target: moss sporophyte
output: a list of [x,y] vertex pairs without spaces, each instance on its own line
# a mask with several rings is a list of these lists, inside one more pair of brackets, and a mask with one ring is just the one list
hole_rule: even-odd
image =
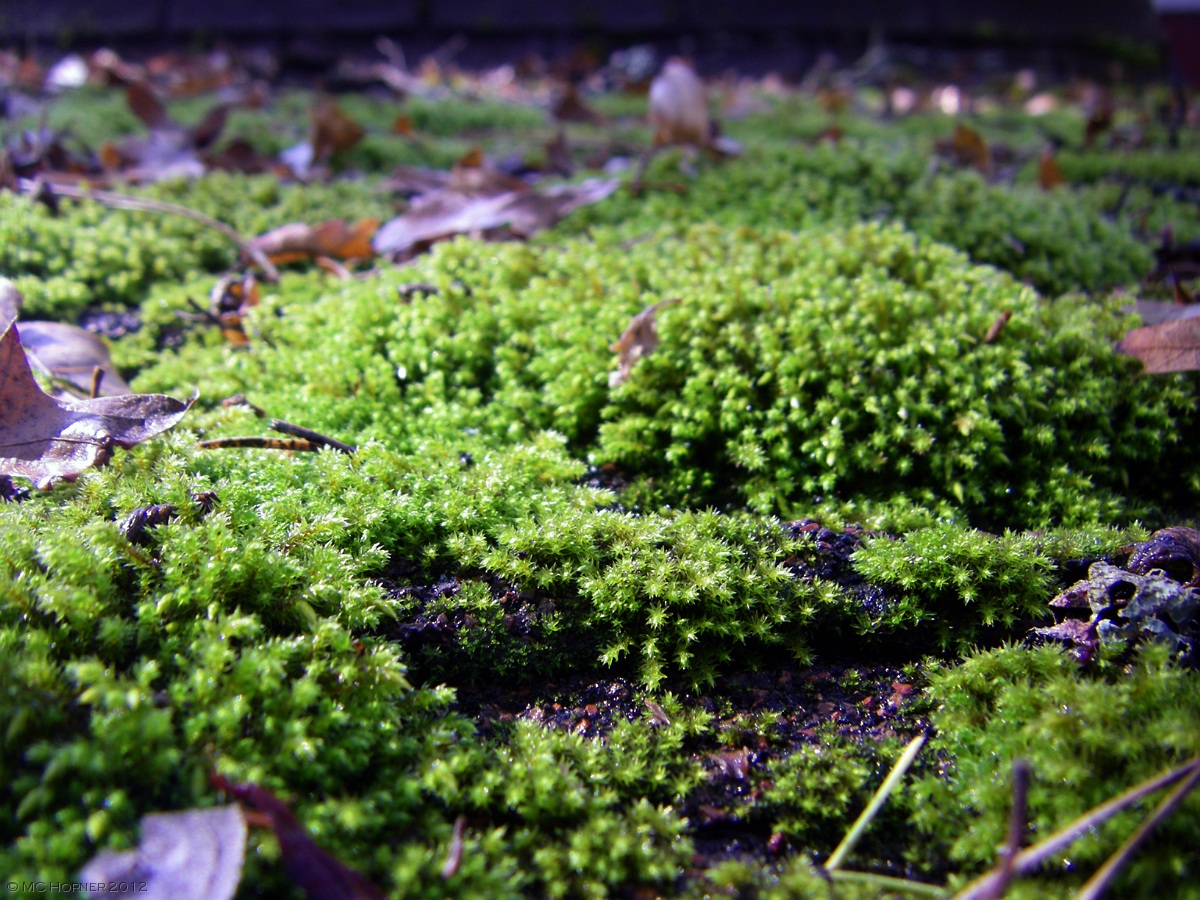
[[[1190,756],[1200,742],[1200,685],[1195,670],[1143,627],[1080,664],[1065,648],[1026,642],[1030,628],[1054,626],[1049,600],[1163,526],[1188,524],[1200,493],[1195,373],[1148,377],[1111,346],[1129,327],[1128,298],[1106,292],[1148,272],[1153,256],[1098,175],[1108,151],[1060,153],[1068,185],[1047,193],[1021,175],[1014,186],[929,163],[930,136],[947,122],[919,117],[890,128],[848,116],[840,146],[807,144],[826,114],[803,98],[768,99],[774,111],[733,126],[747,153],[720,164],[702,160],[683,194],[652,186],[679,177],[677,151],[659,154],[638,197],[622,190],[524,243],[454,238],[401,267],[340,279],[295,262],[244,311],[244,347],[191,315],[238,250],[198,222],[63,200],[58,215],[28,198],[0,191],[0,266],[25,295],[24,319],[135,314],[136,330],[112,342],[114,366],[138,392],[201,397],[176,427],[45,493],[4,488],[0,532],[0,875],[68,883],[99,850],[134,847],[143,814],[216,805],[210,774],[271,790],[322,847],[396,897],[824,896],[826,860],[913,736],[929,742],[842,868],[955,890],[992,868],[1009,820],[1011,761],[1029,761],[1028,842]],[[369,135],[335,163],[364,175],[288,186],[269,176],[222,173],[128,190],[201,210],[252,236],[295,220],[391,218],[398,210],[378,184],[399,162],[447,166],[466,151],[460,128],[480,129],[487,151],[509,149],[543,117],[502,103],[410,101],[421,142],[386,133],[397,110],[371,98],[346,98]],[[1121,896],[1199,896],[1191,871],[1200,802],[1185,798],[1120,876]],[[1138,825],[1131,809],[1072,845],[1069,860],[1009,885],[1013,896],[1068,896]],[[244,111],[248,137],[273,153],[307,129],[307,103],[288,98],[274,111]],[[252,829],[242,883],[268,897],[287,894],[276,838]],[[226,440],[265,432],[276,418],[354,449],[291,454]],[[619,340],[634,318],[652,306],[656,344],[622,365]],[[1180,243],[1200,233],[1174,198],[1139,187],[1147,220],[1178,215]],[[579,157],[611,140],[598,124],[570,124]],[[839,880],[838,896],[885,896],[896,882]],[[1042,135],[1022,120],[1012,139],[1036,147]],[[1191,164],[1163,151],[1163,172]]]

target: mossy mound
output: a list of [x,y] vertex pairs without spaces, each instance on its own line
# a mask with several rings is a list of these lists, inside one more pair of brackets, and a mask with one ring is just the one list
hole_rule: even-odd
[[[248,316],[249,350],[177,317],[235,257],[229,245],[190,222],[65,204],[62,216],[0,194],[0,261],[27,294],[27,316],[72,316],[91,303],[140,307],[142,327],[113,350],[139,390],[202,395],[181,426],[69,484],[0,507],[0,872],[22,880],[69,881],[98,849],[131,846],[141,814],[213,804],[212,769],[277,790],[323,845],[400,897],[825,896],[823,859],[914,732],[932,731],[934,743],[853,864],[877,872],[957,885],[991,866],[1008,811],[1002,774],[1017,754],[1034,765],[1033,821],[1038,834],[1184,757],[1196,746],[1197,676],[1158,649],[1105,651],[1089,671],[1058,650],[996,645],[1022,637],[1078,562],[1104,557],[1195,506],[1199,488],[1195,373],[1148,379],[1111,344],[1131,323],[1115,298],[1037,295],[1135,281],[1151,256],[1127,226],[1099,215],[1112,185],[1049,194],[928,166],[927,145],[948,126],[929,118],[894,139],[867,125],[837,148],[798,148],[786,121],[739,162],[701,165],[686,194],[617,195],[525,245],[453,240],[411,265],[354,281],[289,270]],[[390,215],[371,178],[297,187],[226,175],[149,190],[256,233],[289,221]],[[408,104],[428,146],[385,135],[395,107],[347,100],[373,134],[342,163],[374,170],[399,160],[448,162],[468,144],[460,131],[535,127],[541,114],[496,105]],[[197,449],[196,440],[264,430],[247,407],[220,403],[237,392],[280,417],[359,445],[355,455]],[[1129,897],[1188,891],[1189,841],[1200,814],[1191,800],[1121,886]],[[648,304],[676,298],[658,312],[658,345],[614,388],[611,344]],[[267,896],[286,896],[275,840],[255,835],[244,889]],[[800,667],[838,655],[898,660],[877,684]],[[274,133],[259,113],[238,113],[267,150],[302,137],[307,105],[286,97],[287,126]],[[1076,859],[1091,867],[1133,823],[1128,816],[1081,847]],[[171,503],[174,518],[134,533],[122,523],[150,505]],[[1064,897],[1081,879],[1069,871],[1016,889]],[[458,871],[442,877],[459,816],[465,829]],[[886,883],[838,884],[839,896],[880,897]],[[486,688],[501,692],[507,713],[468,699]],[[756,677],[747,701],[729,685],[746,672]],[[676,177],[668,156],[651,177]]]
[[[605,236],[550,247],[498,246],[481,255],[466,241],[443,247],[416,273],[439,287],[406,305],[393,299],[391,283],[338,289],[341,298],[300,310],[301,295],[286,303],[288,316],[261,326],[297,352],[238,362],[220,391],[254,391],[257,384],[305,383],[317,354],[325,361],[302,391],[331,402],[368,378],[373,398],[346,399],[331,426],[371,424],[361,436],[408,440],[453,421],[503,443],[555,429],[577,456],[618,466],[650,509],[664,502],[688,508],[742,506],[795,518],[821,508],[901,527],[939,515],[998,529],[1130,520],[1169,503],[1184,505],[1200,484],[1188,447],[1196,435],[1194,375],[1148,380],[1111,346],[1128,322],[1111,303],[1066,296],[1050,303],[992,270],[970,265],[959,253],[894,227],[862,226],[795,233],[705,227],[622,245]],[[659,348],[640,362],[624,386],[608,388],[616,357],[608,348],[634,313],[668,297],[683,301],[658,313]],[[155,390],[180,381],[194,359],[145,376]],[[375,398],[386,397],[394,416],[366,411]],[[1011,317],[995,340],[985,341],[989,328],[1004,313]]]

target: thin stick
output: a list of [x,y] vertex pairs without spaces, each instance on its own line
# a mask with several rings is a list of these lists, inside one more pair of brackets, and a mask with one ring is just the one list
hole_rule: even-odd
[[1106,861],[1083,886],[1076,895],[1075,900],[1097,900],[1109,886],[1112,881],[1158,824],[1173,812],[1200,780],[1200,761],[1192,766],[1191,774],[1160,802],[1150,816],[1146,818],[1136,831]]
[[279,432],[329,447],[343,453],[351,455],[356,452],[357,446],[349,445],[315,431],[278,419],[271,419],[270,428]]
[[92,371],[90,386],[89,397],[93,399],[98,398],[104,374],[104,370],[99,366],[95,366]]
[[[279,273],[266,255],[230,226],[195,210],[172,203],[101,190],[90,190],[67,184],[56,184],[50,189],[56,195],[78,200],[91,200],[111,208],[182,215],[218,231],[239,247],[241,251],[261,269],[265,280],[275,282],[279,281]],[[20,192],[32,195],[45,187],[42,182],[21,178],[16,181]]]
[[912,739],[866,807],[826,862],[824,867],[828,870],[836,870],[854,848],[871,822],[913,762],[925,741],[925,734]]
[[461,864],[464,848],[464,833],[466,822],[465,816],[460,815],[456,818],[453,828],[451,842],[446,860],[441,871],[441,877],[446,881],[455,874]]
[[[1200,766],[1200,755],[1179,766],[1146,780],[1108,801],[1090,810],[1039,843],[1024,850],[1016,856],[1013,865],[1014,874],[1021,877],[1038,869],[1044,862],[1058,854],[1077,839],[1100,825],[1119,812],[1150,795],[1181,780],[1191,774],[1196,766]],[[990,871],[969,884],[954,896],[953,900],[981,900],[995,876],[995,872]]]
[[1030,765],[1026,760],[1019,758],[1013,761],[1012,774],[1012,804],[1006,841],[994,870],[994,876],[989,889],[983,896],[988,900],[1000,900],[1013,875],[1014,862],[1019,852],[1027,821],[1028,793],[1031,773]]
[[946,896],[946,889],[940,886],[879,874],[840,869],[827,873],[836,882],[867,884],[877,887],[881,891],[899,891],[931,897],[941,898]]
[[249,448],[314,452],[320,450],[322,445],[308,440],[297,438],[278,438],[258,436],[240,436],[198,441],[197,446],[201,449]]

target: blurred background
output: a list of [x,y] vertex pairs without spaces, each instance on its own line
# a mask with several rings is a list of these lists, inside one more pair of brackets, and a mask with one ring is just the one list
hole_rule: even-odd
[[825,55],[841,66],[886,47],[890,62],[908,64],[930,74],[969,67],[974,73],[1028,66],[1051,78],[1098,75],[1115,63],[1157,78],[1171,66],[1194,83],[1200,82],[1200,0],[911,0],[903,3],[857,0],[832,3],[809,0],[645,0],[613,3],[602,0],[350,0],[134,0],[4,0],[0,5],[0,42],[27,51],[52,52],[105,45],[127,54],[185,45],[200,50],[224,42],[260,45],[277,57],[285,69],[319,69],[381,35],[387,35],[415,60],[434,53],[465,67],[484,67],[518,59],[607,58],[613,51],[632,46],[649,47],[658,57],[679,52],[692,58],[701,72],[714,73],[731,67],[747,74],[777,73],[785,78],[801,78]]

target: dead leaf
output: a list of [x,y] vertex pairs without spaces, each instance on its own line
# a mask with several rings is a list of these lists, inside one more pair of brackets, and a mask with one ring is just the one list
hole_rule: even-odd
[[579,95],[577,86],[573,83],[568,83],[564,91],[552,108],[551,113],[554,119],[560,122],[578,122],[599,123],[604,120],[599,114],[585,103]]
[[991,153],[986,142],[978,132],[966,125],[960,122],[955,127],[951,137],[950,147],[951,155],[956,163],[961,166],[969,166],[986,175],[990,173],[992,166]]
[[475,145],[466,152],[455,164],[455,168],[480,168],[484,166],[484,156],[482,146]]
[[326,162],[333,156],[352,148],[362,139],[365,133],[361,125],[341,110],[331,98],[322,95],[315,102],[310,113],[311,126],[310,139],[314,161],[319,162]]
[[181,401],[162,395],[131,394],[93,399],[53,398],[44,392],[34,378],[20,340],[16,322],[10,322],[0,339],[0,454],[0,475],[28,478],[43,489],[60,480],[71,481],[88,468],[106,463],[115,447],[129,448],[170,428],[182,418],[194,400]]
[[449,185],[450,173],[443,170],[414,166],[400,166],[387,177],[379,187],[383,191],[406,196],[421,195],[445,188]]
[[614,192],[620,183],[615,180],[591,179],[577,184],[560,185],[539,193],[529,189],[513,190],[490,196],[473,196],[450,190],[434,191],[414,200],[408,211],[380,227],[372,240],[376,253],[393,257],[407,256],[433,242],[460,234],[484,233],[505,227],[516,236],[525,237],[550,226],[575,209],[599,201]]
[[662,71],[652,82],[649,93],[649,117],[655,147],[684,142],[707,147],[711,131],[707,94],[703,83],[689,64],[681,58],[674,57],[667,60]]
[[219,279],[210,293],[209,318],[219,324],[226,339],[236,346],[246,346],[249,342],[249,338],[245,331],[244,320],[249,310],[257,306],[260,300],[260,294],[257,281],[251,273],[231,273]]
[[1052,150],[1046,149],[1042,154],[1039,160],[1038,173],[1038,182],[1042,190],[1048,191],[1065,184],[1065,178]]
[[204,149],[210,146],[219,138],[225,127],[231,104],[219,103],[208,110],[199,123],[189,129],[188,133],[192,147]]
[[362,874],[346,866],[318,845],[295,817],[288,806],[268,790],[255,784],[236,784],[215,773],[211,779],[214,786],[236,798],[251,815],[260,815],[275,833],[278,840],[285,870],[289,878],[313,900],[387,900],[386,895]]
[[150,130],[160,129],[174,124],[168,112],[156,93],[146,81],[138,80],[129,83],[126,88],[126,102],[132,112]]
[[103,852],[86,864],[79,874],[79,881],[85,883],[135,882],[139,884],[140,896],[149,900],[231,900],[241,879],[246,839],[246,820],[237,804],[218,807],[148,815],[141,820],[141,839],[137,849],[124,852]]
[[1190,316],[1132,330],[1115,346],[1117,351],[1137,358],[1142,361],[1146,373],[1161,373],[1196,370],[1200,368],[1200,317]]
[[680,302],[680,298],[670,298],[649,306],[641,312],[634,316],[618,340],[610,345],[610,350],[619,354],[618,363],[618,370],[609,374],[609,387],[614,388],[625,382],[629,377],[635,364],[643,357],[648,355],[656,349],[659,344],[656,317],[657,310],[661,307]]
[[1200,304],[1185,304],[1177,302],[1164,301],[1140,300],[1130,306],[1123,307],[1123,311],[1136,313],[1141,319],[1143,324],[1147,326],[1155,325],[1165,322],[1196,317],[1200,315]]
[[1086,148],[1090,148],[1094,145],[1096,138],[1112,128],[1116,110],[1115,100],[1112,94],[1106,90],[1098,90],[1086,105],[1090,107],[1085,126],[1084,143]]
[[290,223],[254,238],[251,243],[267,255],[273,263],[280,264],[322,256],[340,259],[369,259],[375,254],[370,241],[380,226],[377,219],[365,218],[351,226],[341,219],[328,220],[314,225],[303,223]]
[[100,370],[97,395],[102,396],[116,396],[134,393],[132,389],[116,371],[113,366],[108,348],[99,337],[79,327],[60,322],[27,321],[20,324],[21,342],[34,367],[41,369],[54,378],[61,379],[86,395],[90,395],[96,370]]

